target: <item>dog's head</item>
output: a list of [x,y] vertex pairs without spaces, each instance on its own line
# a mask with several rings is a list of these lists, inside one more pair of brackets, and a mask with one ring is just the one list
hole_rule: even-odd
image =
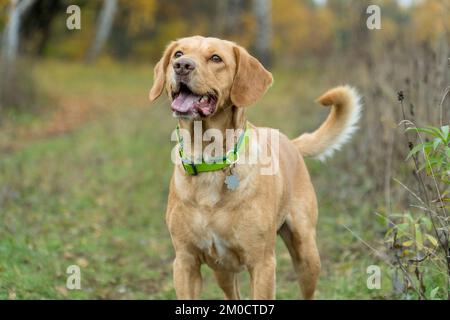
[[198,119],[211,116],[227,106],[232,105],[243,107],[254,104],[266,91],[272,83],[273,79],[271,73],[265,69],[261,63],[244,49],[232,42],[215,38],[207,38],[198,36],[179,39],[169,44],[160,60],[156,65],[154,71],[154,83],[150,91],[149,96],[151,102],[160,96],[165,87],[171,101],[171,107],[175,117],[190,119]]

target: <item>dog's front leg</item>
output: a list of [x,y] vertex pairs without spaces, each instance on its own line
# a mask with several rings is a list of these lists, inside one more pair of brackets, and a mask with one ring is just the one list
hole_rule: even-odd
[[174,280],[174,285],[176,293],[178,299],[199,299],[202,285],[202,279],[200,269],[200,263],[196,257],[188,253],[177,253],[175,260],[173,264]]
[[252,265],[249,269],[251,280],[251,289],[252,299],[257,300],[263,299],[266,300],[271,300],[275,298],[275,278],[276,260],[274,255],[269,256],[271,257],[266,257]]

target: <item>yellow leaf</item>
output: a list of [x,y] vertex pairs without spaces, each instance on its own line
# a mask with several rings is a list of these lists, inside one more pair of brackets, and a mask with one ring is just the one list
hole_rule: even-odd
[[413,243],[413,241],[411,240],[409,240],[404,242],[401,244],[405,247],[408,247],[412,245]]
[[427,239],[430,241],[433,246],[437,246],[438,244],[438,242],[436,238],[428,234],[426,234]]

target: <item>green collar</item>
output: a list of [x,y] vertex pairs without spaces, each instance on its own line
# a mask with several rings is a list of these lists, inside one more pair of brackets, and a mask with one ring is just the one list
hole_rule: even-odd
[[179,124],[176,129],[179,146],[179,154],[184,168],[187,173],[191,175],[196,175],[199,173],[204,172],[217,171],[225,168],[237,162],[239,158],[239,154],[242,150],[248,141],[249,135],[249,126],[247,121],[245,131],[241,134],[237,142],[234,146],[234,148],[227,151],[225,156],[216,158],[213,158],[206,161],[202,158],[202,162],[198,163],[194,163],[191,159],[186,158],[184,155],[183,140],[179,132]]

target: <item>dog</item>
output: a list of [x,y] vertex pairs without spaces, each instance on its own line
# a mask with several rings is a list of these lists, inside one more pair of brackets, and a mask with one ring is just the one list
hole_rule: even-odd
[[[178,160],[171,179],[167,205],[166,220],[176,255],[173,264],[174,287],[178,299],[200,299],[202,283],[200,266],[205,263],[214,270],[215,277],[226,299],[240,299],[237,274],[246,268],[251,276],[251,299],[275,299],[276,266],[275,247],[277,233],[281,236],[291,256],[303,298],[313,299],[321,267],[316,241],[316,227],[318,216],[318,206],[314,189],[303,157],[327,158],[347,141],[355,130],[361,111],[360,97],[355,89],[349,86],[342,86],[331,89],[318,99],[318,103],[331,108],[328,117],[316,131],[303,134],[292,140],[276,130],[256,127],[247,121],[245,109],[258,101],[273,83],[272,74],[244,48],[232,42],[211,37],[193,36],[170,42],[154,69],[154,82],[149,93],[149,100],[154,101],[166,90],[170,101],[173,114],[178,120],[178,128],[194,135],[195,122],[200,122],[202,130],[215,129],[224,134],[230,128],[242,133],[247,127],[254,131],[256,136],[262,136],[263,129],[275,136],[278,142],[278,152],[273,151],[275,143],[263,141],[249,142],[243,146],[243,154],[256,145],[256,150],[266,147],[273,162],[278,160],[278,170],[273,174],[261,174],[259,163],[250,164],[235,158],[220,169],[202,172],[192,164],[180,158],[189,158],[193,153],[177,154]],[[230,176],[237,176],[240,182],[229,189],[225,183]],[[191,142],[184,138],[183,145],[185,149]],[[205,147],[205,143],[200,143],[200,149]]]

